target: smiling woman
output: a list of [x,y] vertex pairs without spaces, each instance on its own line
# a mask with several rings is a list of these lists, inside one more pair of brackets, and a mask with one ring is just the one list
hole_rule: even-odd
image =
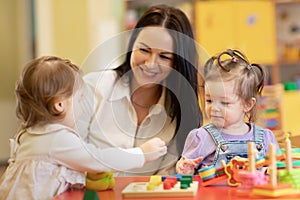
[[[172,36],[170,34],[166,29],[158,27],[147,27],[142,30],[136,40],[133,47],[133,51],[131,57],[131,64],[133,75],[134,73],[132,84],[131,86],[134,90],[140,87],[152,87],[148,85],[154,84],[153,88],[156,84],[156,88],[160,88],[158,84],[162,81],[168,76],[171,71],[173,67],[173,54],[174,48]],[[153,37],[155,33],[161,36],[154,40]],[[156,103],[158,99],[158,95],[155,103]],[[156,95],[152,96],[155,97]]]
[[200,126],[202,122],[202,116],[199,107],[197,85],[197,77],[198,57],[192,27],[187,17],[180,9],[162,5],[152,7],[144,13],[131,33],[124,62],[118,67],[112,70],[105,70],[88,74],[84,77],[95,95],[92,104],[90,112],[82,121],[81,132],[84,138],[100,147],[134,147],[154,137],[158,137],[165,141],[168,146],[168,153],[163,157],[153,162],[147,164],[139,170],[127,171],[124,175],[139,175],[170,174],[175,173],[175,164],[179,157],[183,148],[184,142],[189,131]]

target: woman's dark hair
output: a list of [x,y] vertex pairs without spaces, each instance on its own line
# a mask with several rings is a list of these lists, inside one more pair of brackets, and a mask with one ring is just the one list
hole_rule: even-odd
[[166,87],[167,89],[166,98],[170,103],[169,105],[165,105],[169,116],[174,120],[176,120],[176,140],[179,153],[182,151],[187,134],[193,129],[199,127],[202,123],[202,115],[199,107],[198,96],[198,82],[197,78],[198,56],[192,28],[187,16],[179,9],[163,5],[158,5],[152,7],[144,13],[137,23],[134,30],[132,30],[125,59],[125,60],[119,67],[115,69],[120,77],[124,75],[129,76],[130,81],[132,77],[130,62],[133,46],[141,30],[145,27],[154,26],[166,28],[172,37],[174,42],[174,66],[172,71],[166,81]]

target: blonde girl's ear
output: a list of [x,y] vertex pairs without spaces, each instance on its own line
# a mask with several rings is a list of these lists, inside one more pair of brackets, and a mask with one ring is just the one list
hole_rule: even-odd
[[60,100],[57,100],[54,104],[53,106],[55,114],[56,113],[57,114],[62,113],[65,109],[65,105],[64,101]]
[[256,98],[252,97],[249,101],[247,101],[244,107],[244,112],[247,113],[248,112],[253,108],[256,103]]

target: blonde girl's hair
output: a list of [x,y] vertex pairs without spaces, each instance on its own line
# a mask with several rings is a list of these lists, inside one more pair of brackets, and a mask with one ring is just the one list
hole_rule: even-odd
[[60,112],[53,108],[56,101],[61,98],[67,98],[72,96],[75,83],[79,77],[79,68],[68,60],[53,56],[44,56],[39,58],[38,58],[31,61],[25,66],[19,79],[16,84],[16,90],[15,90],[17,101],[16,115],[22,122],[21,128],[27,128],[36,125],[41,125],[63,119],[66,113]]
[[[239,97],[246,106],[250,102],[251,98],[258,99],[262,92],[264,86],[265,74],[264,70],[260,65],[256,64],[250,64],[246,56],[240,51],[236,50],[229,49],[225,51],[220,53],[215,56],[211,57],[206,63],[204,67],[204,77],[205,81],[212,80],[212,81],[216,80],[227,81],[235,80],[235,86],[234,88],[238,97]],[[251,110],[245,114],[247,119],[248,117],[248,122],[255,122],[256,118],[256,103]]]

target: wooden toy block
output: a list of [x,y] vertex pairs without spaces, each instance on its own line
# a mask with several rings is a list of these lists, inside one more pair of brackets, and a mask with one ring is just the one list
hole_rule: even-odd
[[[131,183],[124,188],[126,189],[123,189],[122,194],[123,198],[138,198],[145,197],[143,198],[150,197],[183,197],[194,196],[197,194],[198,188],[198,181],[193,181],[193,176],[191,175],[184,177],[184,174],[182,178],[181,177],[181,182],[177,181],[177,177],[165,177],[163,182],[162,180],[159,185],[153,186],[154,184],[150,182],[151,180],[148,182],[137,182]],[[150,184],[152,185],[150,190],[148,189],[149,185]],[[183,181],[184,188],[181,188],[182,183]]]
[[168,177],[163,181],[163,185],[164,189],[170,189],[174,187],[174,186],[177,182],[177,177]]
[[264,196],[275,197],[281,196],[288,195],[293,193],[293,191],[292,187],[288,184],[281,184],[273,186],[270,184],[268,185],[258,185],[253,187],[253,194],[258,195]]
[[206,186],[215,184],[221,182],[223,180],[227,179],[227,175],[225,173],[224,168],[221,168],[217,169],[212,165],[207,167],[206,167],[199,170],[199,175],[202,180],[202,186]]
[[99,200],[99,198],[97,192],[98,191],[92,190],[85,190],[83,200]]
[[210,166],[208,166],[203,168],[198,171],[199,173],[199,175],[203,181],[209,180],[215,177],[216,175],[216,168],[212,165]]
[[158,175],[154,175],[156,176],[151,176],[150,179],[149,184],[147,186],[147,190],[154,190],[154,188],[162,183],[162,177]]
[[202,181],[202,186],[214,185],[215,184],[222,182],[222,181],[227,179],[227,176],[226,175],[222,175],[222,176],[215,177],[211,179],[205,180],[207,181]]
[[155,176],[151,176],[150,179],[149,183],[155,185],[156,186],[161,184],[162,180],[162,176],[156,175]]
[[293,169],[289,170],[279,170],[277,174],[278,178],[278,181],[281,183],[290,184],[295,189],[300,189],[300,169]]
[[183,189],[189,188],[191,183],[193,182],[193,175],[182,175],[182,177],[180,181],[180,188]]
[[163,181],[167,178],[172,177],[176,177],[178,182],[179,181],[180,181],[182,177],[182,174],[172,174],[174,175],[162,176],[162,181]]
[[238,179],[241,183],[240,190],[251,190],[254,185],[260,185],[267,184],[269,180],[268,175],[267,177],[263,171],[248,172],[250,171],[241,171],[239,172],[238,173]]
[[265,157],[258,157],[260,158],[256,158],[255,164],[256,168],[259,168],[267,165]]

